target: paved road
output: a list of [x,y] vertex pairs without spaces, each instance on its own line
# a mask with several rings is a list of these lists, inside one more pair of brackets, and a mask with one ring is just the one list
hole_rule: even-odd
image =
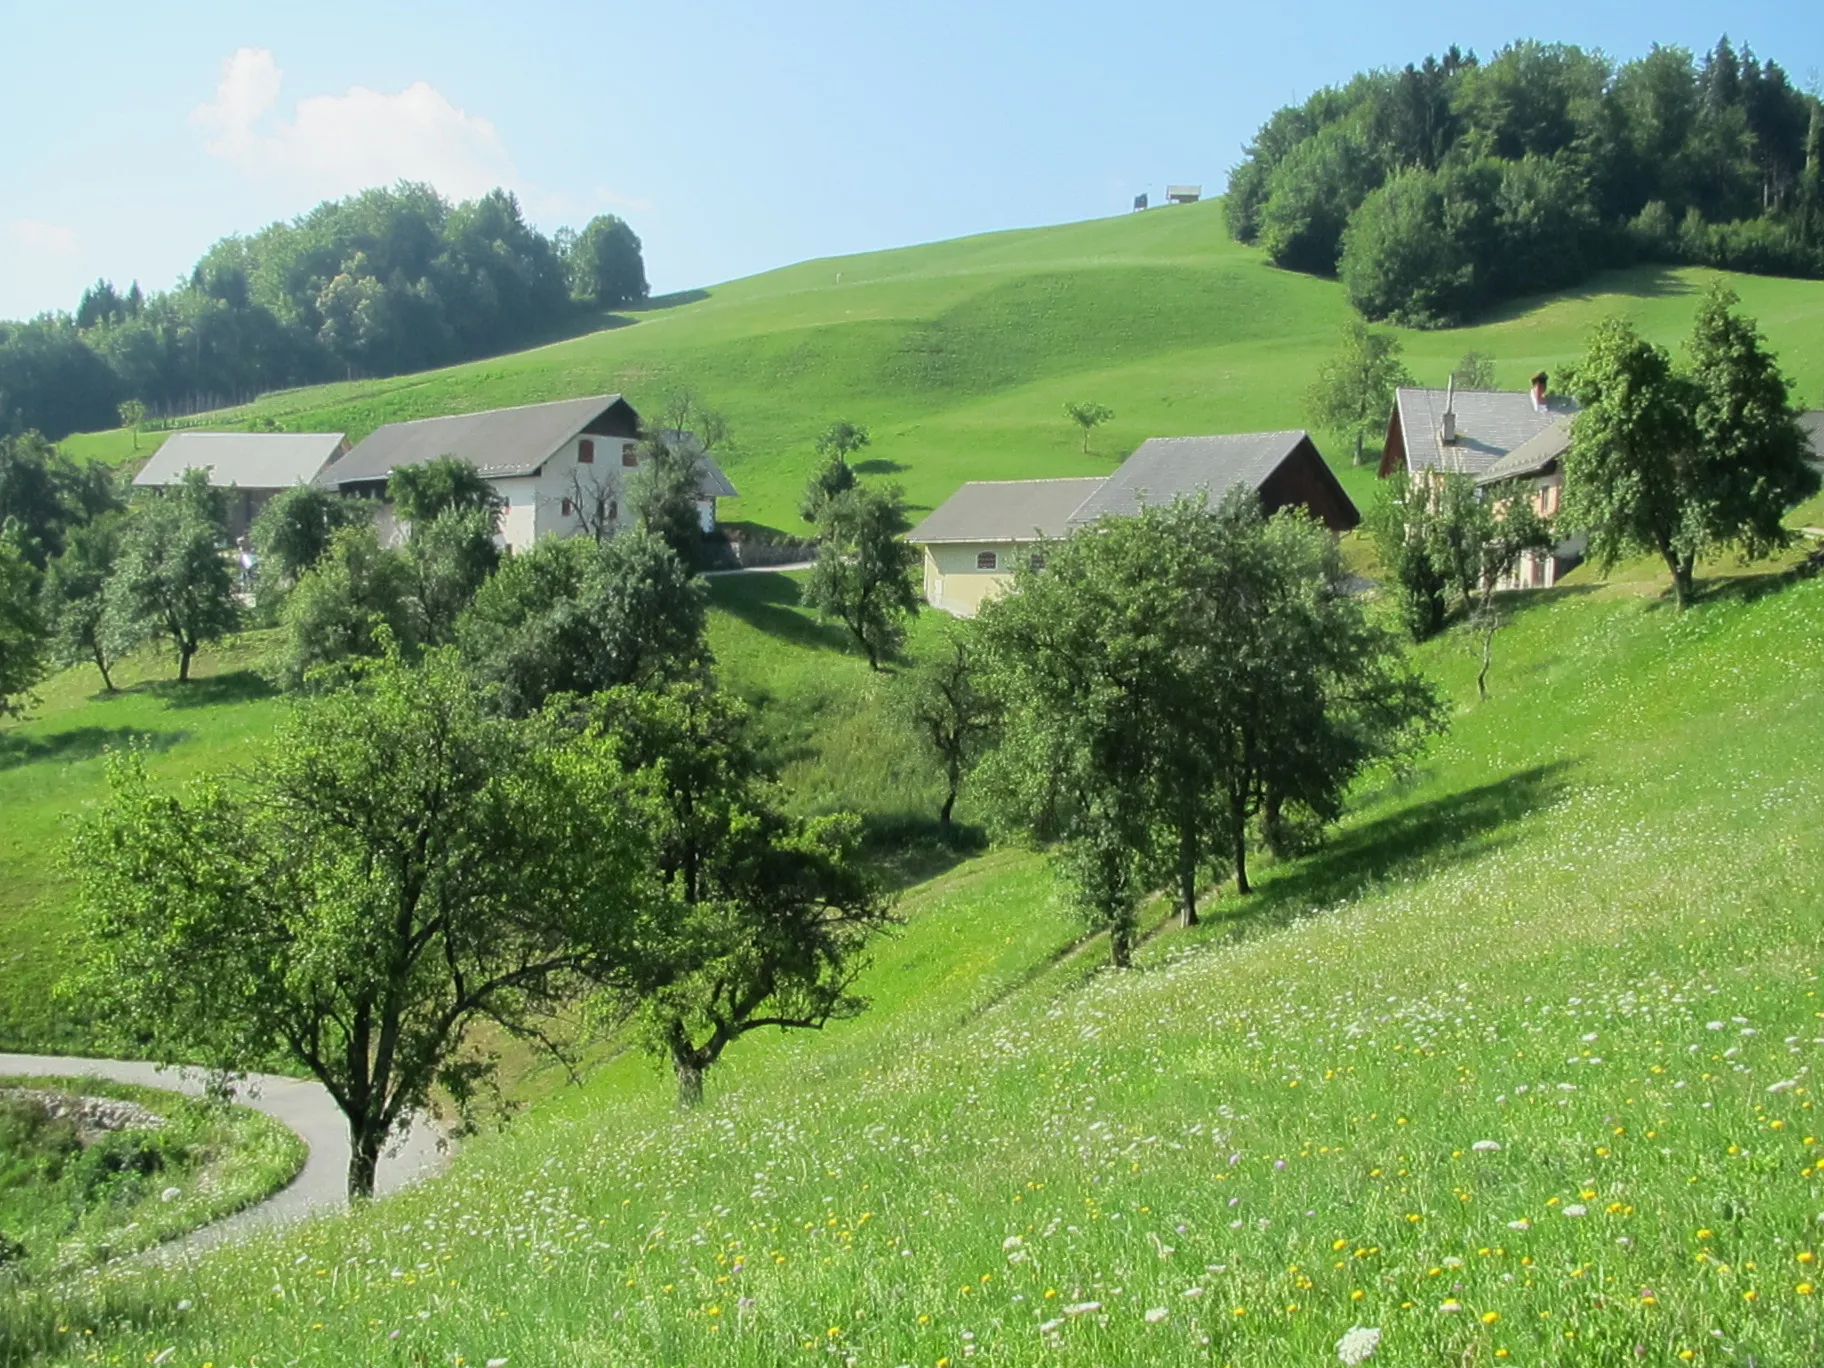
[[[193,1232],[165,1249],[198,1250],[269,1226],[346,1206],[346,1171],[350,1152],[345,1121],[322,1085],[280,1076],[255,1074],[236,1087],[235,1101],[278,1119],[299,1134],[310,1148],[305,1165],[293,1182],[267,1200]],[[205,1073],[194,1068],[161,1068],[153,1063],[0,1053],[0,1075],[91,1077],[197,1095],[204,1091]],[[444,1133],[434,1120],[421,1116],[378,1166],[376,1195],[394,1191],[440,1170],[449,1155]]]
[[716,577],[729,575],[792,572],[813,569],[815,561],[800,561],[775,565],[745,566],[734,568],[708,571],[704,572],[704,577]]

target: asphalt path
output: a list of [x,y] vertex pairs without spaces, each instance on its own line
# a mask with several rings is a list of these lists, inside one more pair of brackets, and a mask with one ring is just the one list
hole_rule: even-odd
[[[235,1085],[235,1102],[270,1115],[296,1132],[308,1145],[307,1161],[292,1182],[269,1198],[194,1231],[161,1249],[178,1253],[199,1250],[267,1228],[347,1207],[346,1177],[350,1148],[345,1120],[322,1084],[282,1076],[254,1074]],[[0,1076],[92,1077],[197,1096],[205,1091],[206,1073],[191,1067],[164,1067],[146,1062],[0,1053]],[[419,1115],[405,1136],[395,1139],[377,1168],[375,1196],[383,1196],[438,1172],[447,1161],[450,1146],[445,1132],[432,1118]]]

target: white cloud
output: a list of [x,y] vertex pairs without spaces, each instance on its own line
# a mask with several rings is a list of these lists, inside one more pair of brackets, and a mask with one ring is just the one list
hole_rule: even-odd
[[417,82],[392,95],[354,85],[341,95],[318,95],[299,100],[289,123],[275,116],[283,74],[269,49],[242,47],[225,60],[214,99],[195,108],[190,121],[209,135],[204,147],[211,154],[256,175],[280,177],[301,183],[313,193],[334,196],[403,179],[428,181],[448,196],[467,199],[497,186],[518,187],[515,167],[495,127],[487,120],[464,112],[428,83]]
[[29,252],[56,257],[66,258],[75,256],[79,247],[76,232],[67,227],[36,219],[17,219],[7,223],[6,227],[9,235],[18,246]]

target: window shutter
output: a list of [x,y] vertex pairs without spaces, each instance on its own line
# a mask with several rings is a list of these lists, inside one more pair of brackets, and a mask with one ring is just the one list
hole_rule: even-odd
[[592,464],[594,460],[594,444],[592,440],[584,439],[579,441],[577,459],[578,464]]
[[638,465],[636,445],[631,443],[625,443],[622,448],[621,464],[625,468],[634,468]]
[[562,515],[567,517],[572,515],[573,511],[573,503],[571,498],[567,496],[562,499]]

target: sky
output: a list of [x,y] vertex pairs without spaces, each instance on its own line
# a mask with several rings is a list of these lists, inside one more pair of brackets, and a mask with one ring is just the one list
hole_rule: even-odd
[[1417,1],[1396,6],[1290,0],[1239,6],[1212,0],[1085,4],[1062,0],[871,3],[491,0],[383,1],[196,0],[192,3],[0,0],[0,319],[71,308],[96,278],[168,287],[217,239],[301,214],[321,199],[404,178],[427,180],[455,199],[504,184],[545,231],[615,212],[641,236],[654,293],[699,287],[809,258],[1125,212],[1136,194],[1188,182],[1218,194],[1251,133],[1273,109],[1370,66],[1402,65],[1455,43],[1485,54],[1520,37],[1575,42],[1627,59],[1657,42],[1707,50],[1722,32],[1781,62],[1802,86],[1824,69],[1824,5],[1804,0],[1548,0],[1523,7]]

